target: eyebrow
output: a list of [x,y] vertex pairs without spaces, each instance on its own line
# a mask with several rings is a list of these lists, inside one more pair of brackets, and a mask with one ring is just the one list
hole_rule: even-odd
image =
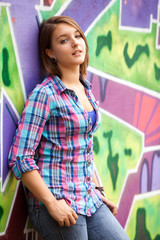
[[[65,37],[69,34],[67,33],[65,34],[63,34],[57,37],[56,40],[57,40],[62,37]],[[78,31],[77,29],[74,33],[74,34],[78,32],[80,33],[79,29]]]

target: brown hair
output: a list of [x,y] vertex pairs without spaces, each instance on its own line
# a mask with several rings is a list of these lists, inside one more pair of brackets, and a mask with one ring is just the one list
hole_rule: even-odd
[[80,27],[71,17],[65,16],[55,16],[43,21],[40,26],[39,33],[39,37],[38,41],[39,45],[39,51],[42,69],[42,71],[46,74],[56,75],[60,77],[61,79],[62,75],[62,74],[58,66],[46,53],[46,49],[51,47],[52,34],[56,27],[58,23],[65,23],[70,25],[76,28],[80,33],[85,42],[86,46],[86,54],[84,62],[80,65],[80,74],[85,77],[87,74],[87,68],[89,60],[88,47],[87,39],[86,38],[83,32]]

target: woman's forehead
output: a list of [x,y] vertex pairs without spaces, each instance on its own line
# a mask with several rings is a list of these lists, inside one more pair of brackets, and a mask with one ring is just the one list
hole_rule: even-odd
[[58,37],[60,35],[64,35],[72,33],[79,32],[79,31],[80,30],[75,27],[67,23],[61,23],[57,24],[57,25],[53,33],[54,36]]

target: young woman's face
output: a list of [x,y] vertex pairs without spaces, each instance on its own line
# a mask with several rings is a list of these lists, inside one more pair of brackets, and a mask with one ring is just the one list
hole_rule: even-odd
[[57,63],[62,72],[64,67],[65,68],[71,68],[75,66],[79,67],[84,61],[86,53],[86,47],[85,42],[80,33],[77,29],[72,26],[68,24],[63,23],[59,23],[53,33],[52,38],[52,51],[51,49],[54,58],[56,58]]

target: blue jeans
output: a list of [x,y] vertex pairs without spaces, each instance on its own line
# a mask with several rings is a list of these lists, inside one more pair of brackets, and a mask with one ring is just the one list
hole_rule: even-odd
[[35,230],[39,232],[43,239],[48,240],[129,240],[127,235],[119,223],[110,211],[108,207],[103,203],[98,210],[90,217],[78,214],[78,218],[75,225],[69,227],[63,226],[65,227],[60,227],[56,221],[50,216],[45,206],[42,206],[38,209],[29,209],[29,216]]

